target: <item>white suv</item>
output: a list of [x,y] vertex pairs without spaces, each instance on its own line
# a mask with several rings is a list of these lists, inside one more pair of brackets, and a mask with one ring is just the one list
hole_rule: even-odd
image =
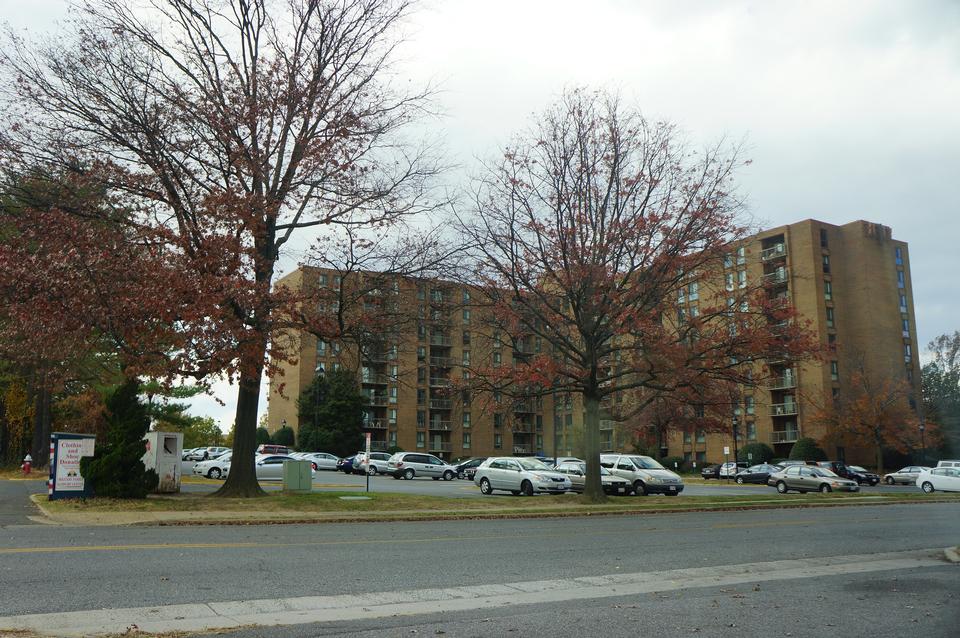
[[684,486],[680,476],[665,468],[651,457],[631,454],[604,454],[600,456],[601,466],[606,468],[612,473],[627,479],[631,483],[633,492],[637,495],[660,494],[675,496],[684,490]]
[[387,473],[392,475],[396,479],[403,478],[409,480],[419,476],[429,477],[436,481],[442,478],[449,481],[456,477],[457,473],[456,468],[446,463],[433,455],[422,453],[401,452],[391,456],[387,463]]

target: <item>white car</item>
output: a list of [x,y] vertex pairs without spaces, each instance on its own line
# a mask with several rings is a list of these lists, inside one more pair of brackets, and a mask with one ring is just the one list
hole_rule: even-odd
[[230,448],[224,447],[213,446],[209,447],[204,447],[196,448],[187,456],[187,460],[195,460],[200,461],[215,458],[224,454],[230,451]]
[[919,474],[916,480],[916,485],[922,489],[925,493],[931,493],[935,491],[943,491],[960,492],[960,468],[948,467],[938,467],[930,469],[923,469]]
[[[283,463],[298,460],[287,455],[262,455],[256,459],[255,465],[256,475],[257,479],[262,481],[267,480],[283,480]],[[314,478],[317,472],[311,468],[311,474]]]
[[495,490],[509,491],[515,495],[531,496],[535,493],[561,494],[571,489],[572,485],[569,477],[552,469],[536,458],[516,457],[490,457],[478,467],[474,479],[475,484],[480,487],[481,493],[488,495]]
[[369,468],[365,458],[366,453],[361,451],[358,455],[360,460],[355,469],[357,473],[366,473],[371,475],[384,474],[388,473],[388,462],[392,455],[384,452],[370,452]]
[[228,452],[216,458],[199,462],[194,464],[192,472],[194,475],[214,479],[226,478],[229,472],[230,460],[232,456],[232,452]]
[[633,454],[602,454],[600,458],[601,466],[606,468],[612,473],[628,480],[635,495],[661,494],[675,496],[683,491],[684,485],[679,475],[665,468],[651,457]]
[[320,452],[315,453],[306,453],[300,458],[310,461],[314,470],[331,470],[336,471],[339,458],[332,454]]

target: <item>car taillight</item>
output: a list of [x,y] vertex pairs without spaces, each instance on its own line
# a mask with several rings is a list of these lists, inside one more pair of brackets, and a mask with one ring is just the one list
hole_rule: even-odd
[[403,463],[402,461],[398,461],[397,463],[396,461],[396,467],[401,468],[399,467],[403,467]]

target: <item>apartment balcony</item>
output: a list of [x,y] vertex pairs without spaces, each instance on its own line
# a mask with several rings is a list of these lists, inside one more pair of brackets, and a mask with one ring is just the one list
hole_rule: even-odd
[[518,401],[513,404],[513,411],[516,413],[534,413],[540,410],[541,408],[538,402],[534,400],[529,400],[525,401]]
[[442,441],[429,441],[429,451],[434,452],[452,452],[452,445],[450,442]]
[[781,390],[795,388],[797,384],[795,376],[791,374],[782,376],[774,377],[771,381],[768,389],[773,390]]
[[454,366],[454,358],[447,356],[430,356],[429,359],[430,366],[435,367],[441,367],[448,368]]
[[368,374],[362,375],[361,380],[362,384],[377,385],[387,385],[391,379],[388,375],[380,373],[381,374],[375,373],[373,374]]
[[767,261],[784,257],[786,256],[787,252],[786,244],[780,243],[766,249],[761,250],[760,255],[761,261]]
[[431,335],[429,343],[435,346],[442,346],[447,347],[453,345],[453,341],[451,336],[446,335]]
[[429,380],[430,387],[447,387],[451,386],[452,382],[451,378],[437,377],[431,377]]
[[514,434],[532,434],[534,430],[533,424],[529,423],[516,423],[512,425],[511,430]]
[[388,397],[385,395],[366,395],[367,405],[374,406],[379,406],[384,407],[388,405],[389,401]]
[[363,355],[363,360],[368,362],[375,363],[385,363],[389,360],[389,356],[387,352],[365,352]]
[[603,431],[608,430],[614,430],[614,421],[607,419],[601,419],[599,422],[599,430]]
[[366,421],[363,425],[364,429],[369,429],[386,430],[388,426],[386,419],[371,419]]
[[792,443],[797,441],[799,437],[799,430],[785,430],[783,431],[773,431],[771,434],[771,440],[773,444],[782,443]]
[[798,415],[798,403],[794,402],[787,403],[771,404],[770,407],[770,416],[779,416]]
[[452,401],[449,399],[430,399],[429,404],[430,409],[448,410],[452,409]]
[[533,446],[530,444],[513,444],[513,454],[532,454],[533,450]]
[[763,275],[762,280],[762,284],[773,286],[787,283],[788,275],[787,270],[782,268]]
[[450,431],[452,428],[452,422],[448,420],[431,420],[428,424],[430,430],[445,431]]

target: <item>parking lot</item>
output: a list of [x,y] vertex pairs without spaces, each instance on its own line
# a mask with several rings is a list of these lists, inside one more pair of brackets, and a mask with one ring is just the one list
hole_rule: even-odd
[[[398,480],[388,476],[379,475],[369,477],[370,491],[452,497],[482,497],[478,487],[472,481],[458,480],[448,481],[419,478],[412,480]],[[768,493],[772,496],[776,495],[774,488],[760,485],[738,485],[724,481],[711,481],[704,483],[699,481],[692,483],[687,481],[682,495],[705,496],[716,495],[729,496],[752,495]],[[360,475],[349,475],[335,471],[318,471],[314,479],[313,491],[356,491],[360,493],[366,489],[367,477]],[[182,489],[186,492],[208,492],[216,489],[222,482],[203,479],[185,482]],[[864,494],[913,492],[919,489],[914,486],[893,486],[880,485],[873,487],[865,486],[861,489]],[[192,477],[193,462],[183,462],[183,477]],[[281,489],[277,481],[265,481],[261,484],[267,489]],[[505,493],[496,493],[490,498],[515,498]]]

